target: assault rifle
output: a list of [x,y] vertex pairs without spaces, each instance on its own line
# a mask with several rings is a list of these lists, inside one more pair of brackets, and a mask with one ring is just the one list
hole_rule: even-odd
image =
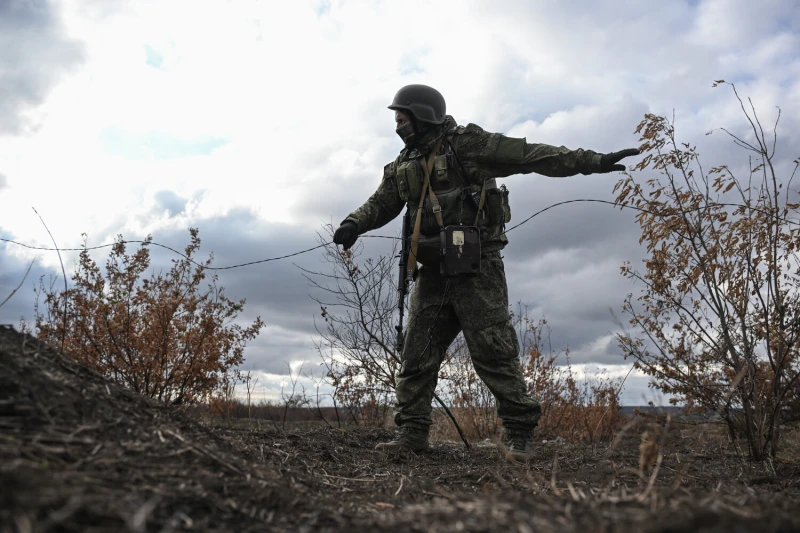
[[400,359],[404,343],[403,326],[404,310],[409,281],[408,276],[408,262],[410,247],[410,215],[407,209],[403,219],[402,232],[402,243],[399,261],[399,270],[397,290],[398,298],[399,324],[394,328],[397,330],[396,347],[396,354]]

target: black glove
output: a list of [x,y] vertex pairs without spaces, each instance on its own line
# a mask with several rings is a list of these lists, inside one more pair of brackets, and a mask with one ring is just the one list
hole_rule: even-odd
[[348,250],[356,241],[358,237],[358,232],[356,224],[351,221],[346,221],[334,232],[333,241],[336,244],[341,244],[344,250]]
[[606,154],[602,154],[601,161],[601,168],[600,173],[606,173],[614,171],[625,171],[626,167],[621,164],[615,164],[623,158],[639,154],[640,153],[638,149],[628,149],[620,151]]

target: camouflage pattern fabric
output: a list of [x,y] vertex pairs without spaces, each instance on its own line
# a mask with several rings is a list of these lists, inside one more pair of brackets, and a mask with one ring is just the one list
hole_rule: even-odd
[[[543,144],[530,144],[523,138],[512,138],[496,133],[487,133],[477,125],[458,126],[452,117],[448,115],[441,130],[454,148],[468,178],[472,183],[481,184],[488,179],[505,177],[516,174],[536,173],[552,177],[562,177],[599,172],[602,154],[580,149],[575,150]],[[397,181],[397,166],[407,159],[423,159],[428,153],[423,149],[403,149],[396,160],[384,167],[383,177],[376,191],[363,205],[347,216],[343,222],[349,220],[357,225],[359,234],[380,228],[398,216],[406,204],[412,205],[419,201],[419,197],[403,199]],[[448,143],[442,143],[439,153],[443,153]],[[427,140],[425,147],[433,145],[432,140]]]
[[481,262],[481,274],[473,277],[445,278],[435,268],[422,267],[412,291],[409,318],[402,357],[402,365],[396,381],[397,404],[394,411],[396,424],[426,430],[431,424],[431,405],[440,367],[448,347],[462,329],[476,372],[496,398],[498,414],[506,429],[531,430],[538,422],[541,412],[540,403],[528,395],[521,371],[517,336],[510,319],[508,307],[508,292],[502,259],[499,252],[485,254]]
[[[506,428],[526,430],[535,426],[541,411],[539,403],[527,395],[518,359],[519,344],[508,314],[508,294],[503,265],[499,252],[507,243],[503,223],[495,221],[480,225],[483,257],[480,276],[444,279],[435,268],[423,267],[412,291],[410,317],[406,335],[402,368],[397,380],[395,420],[398,425],[426,429],[431,423],[431,402],[444,352],[459,332],[463,330],[476,371],[496,397],[499,414]],[[444,135],[439,154],[446,155],[447,150],[455,151],[459,165],[446,163],[444,183],[470,189],[478,191],[483,183],[497,191],[494,179],[533,172],[553,177],[600,172],[601,154],[586,150],[527,143],[525,139],[507,137],[501,134],[487,132],[475,125],[459,126],[449,114],[441,127],[426,133],[415,148],[404,148],[396,160],[385,166],[382,180],[374,194],[344,220],[355,223],[360,234],[379,228],[396,218],[406,205],[415,210],[419,201],[423,175],[410,178],[409,165],[421,160],[429,153],[439,136]],[[445,219],[452,218],[457,203],[441,206]],[[446,196],[448,187],[435,185],[431,177],[432,188]]]

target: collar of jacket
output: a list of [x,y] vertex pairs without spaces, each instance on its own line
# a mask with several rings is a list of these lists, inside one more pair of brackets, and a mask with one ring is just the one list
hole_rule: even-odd
[[412,147],[407,149],[405,156],[412,159],[429,154],[437,140],[443,135],[452,133],[457,129],[458,125],[452,116],[447,115],[444,122],[439,127],[435,128],[428,132]]

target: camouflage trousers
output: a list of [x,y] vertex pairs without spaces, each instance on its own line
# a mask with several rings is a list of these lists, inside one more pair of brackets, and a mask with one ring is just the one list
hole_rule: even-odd
[[401,368],[396,379],[397,402],[394,411],[395,424],[426,429],[432,424],[431,404],[446,350],[462,330],[476,372],[496,398],[498,415],[506,429],[532,430],[536,426],[541,414],[540,403],[528,395],[520,367],[518,340],[510,319],[508,308],[508,292],[503,263],[499,252],[485,253],[481,263],[481,272],[478,276],[449,278],[441,276],[437,268],[423,267],[412,290],[408,326],[405,337]]

